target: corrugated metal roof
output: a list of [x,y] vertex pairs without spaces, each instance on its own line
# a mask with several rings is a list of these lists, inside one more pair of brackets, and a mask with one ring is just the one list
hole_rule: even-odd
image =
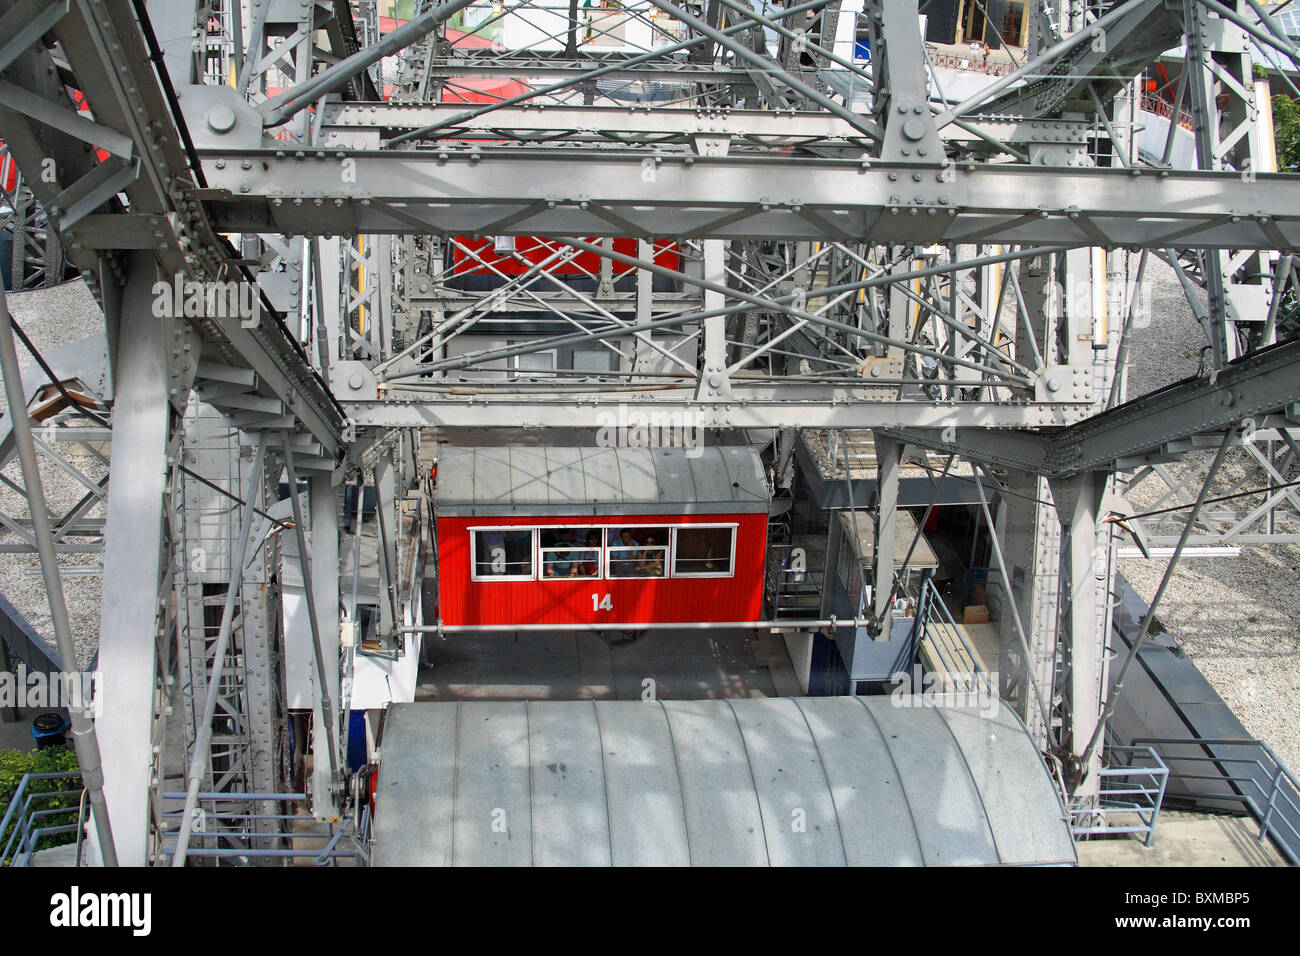
[[750,445],[684,448],[599,448],[504,446],[482,447],[445,447],[440,450],[435,498],[438,512],[444,515],[500,515],[636,513],[662,514],[767,512],[769,500],[762,460]]
[[1017,716],[998,701],[985,708],[899,706],[890,696],[679,701],[425,702],[390,706],[383,736],[373,847],[376,865],[909,865],[1075,863],[1077,859],[1063,808],[1040,756]]

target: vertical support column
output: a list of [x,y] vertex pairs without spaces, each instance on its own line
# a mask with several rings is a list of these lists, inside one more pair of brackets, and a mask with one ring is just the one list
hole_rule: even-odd
[[[248,786],[253,792],[270,793],[290,790],[282,769],[283,737],[287,725],[285,709],[285,673],[280,641],[281,621],[281,596],[275,570],[279,567],[280,535],[269,535],[246,563],[240,594],[240,643],[244,667],[249,752],[247,756]],[[275,500],[271,490],[278,478],[278,469],[267,468],[257,483],[252,482],[251,460],[241,458],[242,492],[256,501]],[[254,821],[254,830],[265,833],[275,832],[276,821]],[[267,801],[255,805],[255,813],[272,814],[277,812],[275,803]]]
[[[329,474],[311,476],[309,483],[309,500],[311,527],[311,594],[308,598],[314,602],[319,632],[317,636],[325,671],[320,677],[330,701],[340,701],[339,648],[339,513],[338,496]],[[314,758],[312,779],[313,813],[317,818],[336,819],[339,813],[333,785],[332,765],[342,755],[329,756],[335,741],[341,740],[340,727],[330,727],[323,711],[319,686],[313,706],[313,746]]]
[[873,563],[874,579],[873,612],[876,619],[880,621],[882,639],[889,640],[892,627],[891,597],[894,575],[895,545],[902,443],[875,433],[874,439],[878,473],[877,508],[877,520]]
[[106,798],[120,864],[130,866],[146,865],[152,757],[151,748],[159,618],[159,589],[164,570],[164,508],[171,415],[169,404],[166,320],[153,317],[151,307],[156,269],[151,253],[132,258],[122,301],[118,347],[114,365],[116,387],[112,429],[113,479],[109,486],[103,557],[103,586],[99,654],[101,714],[96,723],[104,766]]
[[[649,321],[652,315],[653,295],[653,274],[646,269],[638,269],[636,275],[636,322],[639,326]],[[654,331],[646,330],[644,343],[646,348],[642,349],[638,347],[634,353],[635,359],[634,366],[626,371],[643,372],[653,371],[655,367],[652,363],[655,353],[651,344],[654,339]],[[654,243],[644,240],[638,240],[637,257],[644,261],[652,261],[654,254]]]
[[[1069,586],[1069,612],[1063,628],[1068,627],[1068,635],[1057,640],[1069,648],[1070,680],[1065,690],[1069,704],[1069,725],[1063,742],[1071,754],[1077,755],[1088,744],[1096,730],[1102,707],[1102,682],[1105,643],[1099,624],[1106,618],[1097,602],[1097,518],[1106,475],[1091,472],[1050,482],[1062,526],[1068,533],[1068,548],[1063,555],[1067,563]],[[1101,754],[1099,748],[1090,756],[1090,768],[1081,768],[1087,790],[1095,794],[1099,775],[1091,771],[1101,769]]]
[[396,498],[397,485],[391,447],[380,452],[374,467],[377,504],[376,512],[378,536],[378,545],[383,551],[378,556],[379,584],[381,594],[377,595],[381,617],[381,632],[386,636],[393,633],[393,629],[399,624],[396,596],[398,592],[397,567],[396,524],[394,503]]
[[[721,401],[731,397],[731,387],[727,374],[726,351],[726,317],[718,315],[704,319],[701,379],[695,398],[700,401]],[[711,239],[703,241],[703,264],[704,280],[718,284],[726,284],[724,241]],[[703,295],[705,312],[724,308],[725,296],[713,290],[706,290]]]
[[[1053,510],[1047,481],[1030,474],[1012,472],[1007,479],[1007,494],[1000,497],[998,523],[1014,600],[999,599],[1000,615],[999,653],[1000,693],[1015,704],[1036,743],[1044,749],[1054,738],[1054,729],[1045,725],[1036,699],[1053,699],[1059,595],[1059,578],[1061,555],[1060,524]],[[1021,616],[1021,626],[1029,640],[1029,659],[1020,646],[1011,608],[1013,601]],[[991,593],[1005,587],[999,577],[990,577],[988,585]]]

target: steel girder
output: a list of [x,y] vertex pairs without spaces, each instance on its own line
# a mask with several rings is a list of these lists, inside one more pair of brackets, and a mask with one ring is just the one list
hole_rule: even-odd
[[[1300,175],[1261,175],[1251,184],[1230,173],[1051,168],[747,156],[655,156],[649,153],[458,148],[439,151],[275,150],[199,148],[215,222],[227,229],[314,236],[353,233],[651,237],[680,235],[733,239],[822,239],[882,243],[988,243],[1092,246],[1290,249],[1300,243]],[[641,176],[647,162],[656,168],[653,178]]]
[[[240,275],[241,263],[194,199],[201,171],[190,171],[182,120],[159,71],[150,58],[145,36],[129,4],[80,1],[70,3],[52,28],[72,71],[68,82],[83,90],[93,113],[79,112],[67,94],[63,77],[49,51],[37,44],[16,56],[0,95],[0,137],[28,175],[27,184],[45,207],[67,253],[101,298],[115,298],[124,280],[122,252],[147,248],[155,253],[159,274],[150,279],[222,280]],[[249,390],[282,401],[287,411],[336,455],[343,416],[273,311],[254,324],[200,314],[188,321],[203,337],[206,360],[252,371],[256,377]],[[87,144],[102,146],[113,154],[101,164]],[[170,397],[183,408],[188,390],[178,388]],[[196,354],[187,354],[175,364],[188,364],[192,374]],[[115,197],[124,193],[129,204],[124,208]]]
[[1211,376],[1190,378],[1051,434],[991,431],[987,429],[954,427],[946,434],[937,430],[887,429],[890,434],[921,446],[957,453],[967,458],[1047,476],[1061,477],[1088,471],[1141,467],[1147,458],[1155,460],[1193,450],[1190,437],[1218,432],[1251,421],[1251,427],[1289,427],[1300,413],[1300,340],[1293,340],[1247,354]]

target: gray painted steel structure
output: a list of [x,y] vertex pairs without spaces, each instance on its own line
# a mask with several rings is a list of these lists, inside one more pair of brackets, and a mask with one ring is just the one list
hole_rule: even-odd
[[[346,785],[330,773],[340,728],[322,726],[321,689],[338,698],[338,482],[373,468],[388,528],[416,478],[415,430],[425,426],[597,426],[604,410],[690,412],[701,428],[871,428],[1010,469],[1003,487],[1029,493],[1032,508],[1004,495],[994,529],[1027,580],[1005,586],[1025,646],[1005,636],[1004,686],[1044,751],[1064,765],[1097,730],[1106,673],[1110,524],[1097,520],[1119,490],[1114,470],[1156,468],[1251,418],[1272,445],[1254,461],[1270,487],[1295,464],[1296,343],[1277,345],[1300,226],[1300,176],[1272,173],[1239,12],[1213,0],[1126,0],[1098,17],[1080,4],[1031,10],[1031,49],[1020,76],[962,101],[928,67],[912,0],[870,0],[861,12],[814,0],[759,18],[739,4],[709,4],[702,18],[654,0],[681,28],[666,47],[593,53],[576,42],[587,21],[569,23],[547,48],[469,52],[450,45],[441,27],[399,53],[398,104],[375,103],[373,5],[362,1],[359,31],[347,2],[241,5],[199,22],[186,4],[119,0],[0,0],[0,137],[66,255],[102,302],[106,320],[105,358],[81,362],[111,409],[115,479],[108,489],[100,652],[107,702],[99,731],[115,839],[124,863],[160,858],[159,760],[175,657],[187,684],[202,686],[213,664],[201,634],[202,587],[232,583],[177,571],[191,543],[228,554],[233,528],[193,529],[183,413],[194,402],[218,411],[239,448],[269,429],[270,474],[290,457],[309,483],[315,647],[327,664],[316,689],[314,811],[332,820]],[[1210,348],[1208,375],[1118,406],[1136,295],[1110,309],[1100,291],[1128,278],[1116,247],[1148,248],[1179,271]],[[285,679],[274,593],[281,557],[271,545],[247,573],[272,597],[240,604],[246,685],[222,700],[240,731],[228,784],[286,793],[282,703],[261,691]],[[1135,76],[1160,53],[1188,39],[1188,70],[1173,107],[1192,110],[1198,170],[1171,167],[1177,123],[1153,166],[1134,144]],[[540,236],[558,261],[595,251],[598,268],[508,276],[477,260],[488,288],[469,288],[450,265],[465,236]],[[202,301],[191,311],[161,308],[158,282],[255,283],[256,319]],[[496,104],[437,104],[458,77],[531,77],[532,91]],[[1270,488],[1271,507],[1205,512],[1227,532],[1286,533],[1276,507],[1299,502]],[[588,347],[615,355],[608,370],[554,367],[546,377],[517,375],[521,357]],[[98,549],[99,530],[78,509],[52,531],[54,549]],[[2,522],[23,548],[37,548],[37,525],[19,515]],[[871,70],[851,60],[857,30],[871,37]],[[243,465],[229,461],[204,478],[234,488]],[[102,440],[82,429],[72,413],[59,419],[67,440]],[[683,259],[679,271],[658,264],[667,236]],[[1100,584],[1091,610],[1079,582],[1091,568]],[[593,237],[638,238],[634,257]],[[635,123],[617,85],[637,83]],[[500,16],[529,16],[529,0],[514,0]],[[649,22],[647,9],[627,5],[628,24]],[[269,488],[253,488],[251,505],[269,509]],[[421,30],[442,16],[420,1]],[[1044,721],[1033,700],[1054,702]]]

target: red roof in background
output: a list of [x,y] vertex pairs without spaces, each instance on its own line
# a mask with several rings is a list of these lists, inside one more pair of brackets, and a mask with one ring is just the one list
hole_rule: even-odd
[[527,85],[510,77],[458,77],[444,81],[441,101],[447,103],[496,103],[529,92],[531,88]]
[[[490,48],[492,44],[491,40],[476,34],[449,28],[445,28],[445,35],[452,45],[464,48]],[[407,20],[388,17],[379,17],[379,31],[381,35],[391,33],[400,26],[408,22]]]
[[492,41],[488,38],[475,33],[469,33],[448,28],[445,32],[446,37],[454,47],[483,49],[492,47]]

